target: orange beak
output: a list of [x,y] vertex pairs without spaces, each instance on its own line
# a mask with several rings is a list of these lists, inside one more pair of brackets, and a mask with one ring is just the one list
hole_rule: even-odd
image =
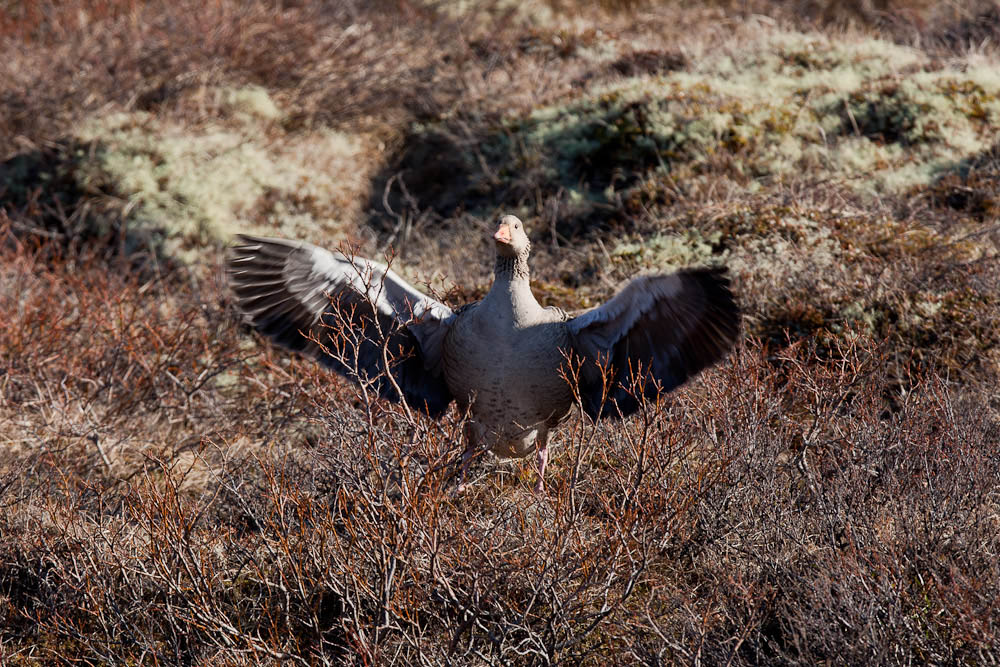
[[493,239],[498,242],[509,244],[511,241],[511,237],[508,223],[501,223],[493,237]]

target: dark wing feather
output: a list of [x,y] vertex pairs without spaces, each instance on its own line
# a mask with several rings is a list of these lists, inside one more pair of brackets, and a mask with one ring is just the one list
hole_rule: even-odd
[[[608,302],[569,321],[572,351],[582,362],[579,374],[579,389],[584,409],[592,418],[625,416],[638,410],[640,397],[650,399],[675,389],[701,370],[722,359],[733,346],[739,331],[739,312],[723,269],[691,269],[668,275],[644,276],[634,280]],[[606,386],[604,367],[609,369]]]
[[241,235],[227,257],[227,273],[240,310],[252,326],[278,344],[315,359],[349,378],[373,378],[381,397],[398,402],[400,396],[386,376],[381,344],[386,340],[391,373],[409,405],[436,417],[443,413],[452,399],[442,369],[442,343],[454,316],[448,307],[418,291],[381,263],[338,255],[304,242]]

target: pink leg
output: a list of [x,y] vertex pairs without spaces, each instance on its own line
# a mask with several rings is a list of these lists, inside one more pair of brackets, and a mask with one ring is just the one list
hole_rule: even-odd
[[477,440],[475,426],[468,421],[463,428],[466,445],[465,450],[463,451],[459,485],[458,486],[455,493],[457,495],[463,492],[466,487],[467,474],[470,467],[476,450]]
[[549,430],[545,429],[539,433],[536,446],[536,450],[538,473],[538,478],[534,489],[536,494],[540,495],[544,495],[544,474],[548,459]]

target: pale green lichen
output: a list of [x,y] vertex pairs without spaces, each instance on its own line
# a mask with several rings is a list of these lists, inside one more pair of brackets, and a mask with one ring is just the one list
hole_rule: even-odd
[[450,17],[485,26],[493,24],[497,15],[506,15],[508,18],[527,25],[544,26],[564,25],[568,19],[564,16],[558,16],[550,4],[536,0],[523,1],[517,0],[452,0],[448,2],[437,0],[421,0],[422,4],[428,5]]
[[620,242],[610,253],[613,259],[622,260],[641,269],[663,271],[695,265],[703,265],[713,259],[713,246],[719,242],[722,234],[716,233],[707,238],[697,230],[690,230],[684,234],[659,233],[648,239],[638,239]]
[[856,254],[857,250],[841,244],[829,227],[812,218],[800,216],[782,216],[767,230],[742,239],[731,248],[727,262],[735,273],[753,275],[755,280],[765,283],[782,284],[788,282],[801,282],[802,276],[809,275],[835,277],[843,266]]
[[358,139],[329,129],[284,138],[279,142],[271,141],[253,124],[240,127],[207,125],[196,129],[163,121],[147,113],[138,112],[97,118],[79,128],[77,138],[98,147],[94,159],[80,164],[78,178],[91,190],[99,188],[125,200],[130,231],[155,233],[164,238],[168,246],[194,248],[228,238],[235,232],[257,230],[312,237],[320,227],[339,224],[340,213],[363,186],[364,173],[355,162],[362,148]]
[[270,120],[278,120],[282,115],[280,110],[266,90],[258,86],[249,86],[242,88],[227,88],[219,91],[224,107],[234,113]]
[[726,156],[724,167],[751,189],[754,179],[808,173],[815,178],[841,182],[863,194],[897,193],[931,181],[935,176],[1000,139],[1000,77],[984,63],[926,71],[927,56],[916,50],[869,38],[833,40],[819,35],[772,31],[737,53],[706,53],[686,71],[633,77],[604,84],[568,102],[536,109],[527,116],[507,119],[505,131],[492,142],[492,153],[501,163],[519,153],[511,171],[526,171],[529,165],[552,186],[567,188],[582,183],[597,189],[593,196],[606,197],[655,170],[671,171],[682,165],[684,178],[695,179],[708,172],[717,173],[719,156]]
[[926,62],[926,56],[917,50],[876,39],[843,37],[835,39],[816,33],[803,33],[771,29],[761,34],[757,40],[741,45],[734,53],[717,55],[706,53],[702,57],[693,59],[694,64],[690,72],[674,75],[687,87],[702,84],[721,94],[753,102],[767,102],[801,92],[810,95],[825,92],[841,93],[856,89],[866,81],[891,75]]

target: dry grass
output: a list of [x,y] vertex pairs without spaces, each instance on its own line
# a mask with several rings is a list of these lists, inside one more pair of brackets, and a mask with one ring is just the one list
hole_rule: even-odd
[[[991,664],[1000,660],[1000,403],[1000,284],[998,214],[998,17],[996,3],[855,2],[720,2],[689,10],[677,3],[433,3],[153,2],[12,2],[0,19],[0,160],[0,662],[7,664]],[[730,360],[622,425],[572,418],[557,438],[547,499],[532,496],[529,464],[488,459],[477,464],[469,492],[452,497],[462,415],[429,423],[264,344],[238,323],[223,282],[219,252],[232,230],[282,231],[327,244],[354,242],[368,255],[393,247],[398,267],[459,303],[481,294],[490,276],[481,232],[500,209],[518,212],[530,225],[539,298],[566,307],[593,305],[638,271],[708,263],[730,265],[744,310],[747,338]]]

